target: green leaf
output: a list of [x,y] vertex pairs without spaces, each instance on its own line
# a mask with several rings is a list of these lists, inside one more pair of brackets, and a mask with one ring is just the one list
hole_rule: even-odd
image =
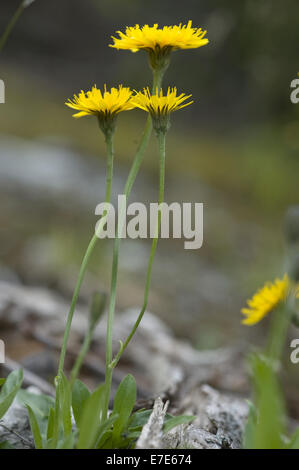
[[131,441],[131,445],[133,440],[135,442],[139,437],[141,433],[141,431],[132,431],[130,432],[124,436],[126,440],[126,446],[128,447]]
[[192,422],[195,418],[195,416],[185,415],[176,416],[166,415],[165,420],[163,427],[163,432],[165,433],[169,432],[173,428],[182,424],[188,424]]
[[254,441],[254,437],[255,429],[257,422],[257,415],[256,410],[252,402],[248,401],[249,410],[248,419],[248,420],[245,427],[243,439],[243,448],[248,449],[252,448],[253,443]]
[[78,428],[79,428],[79,436],[77,444],[77,449],[93,449],[96,443],[98,429],[100,424],[101,413],[103,408],[104,400],[104,394],[105,386],[101,385],[88,397],[85,403],[81,416]]
[[52,438],[48,439],[44,444],[44,449],[52,449],[52,450],[56,448],[54,443],[54,439]]
[[0,378],[0,386],[1,386],[5,383],[6,379],[4,378]]
[[64,430],[65,437],[72,433],[71,410],[71,387],[65,375],[61,372],[61,379],[59,380],[57,393],[59,394],[59,400],[62,417],[62,421]]
[[299,449],[299,427],[294,433],[291,438],[289,443],[286,446],[287,449]]
[[99,427],[97,433],[97,439],[95,447],[98,449],[104,448],[103,447],[108,439],[112,434],[112,427],[114,423],[118,417],[118,415],[113,415],[104,421]]
[[137,391],[136,383],[134,377],[129,374],[123,379],[118,388],[114,400],[113,415],[118,413],[118,418],[115,422],[113,428],[113,439],[116,443],[121,436],[122,431],[126,428],[134,406],[136,401]]
[[49,411],[48,421],[47,430],[47,440],[49,440],[53,438],[54,432],[54,428],[55,412],[54,408],[51,407]]
[[51,408],[48,412],[48,418],[46,431],[47,439],[47,448],[57,448],[63,444],[68,436],[72,434],[71,405],[71,385],[64,374],[62,373],[55,378],[56,390],[56,399],[52,401]]
[[54,408],[55,404],[54,398],[44,394],[36,394],[29,392],[26,390],[19,390],[17,397],[18,401],[25,406],[30,406],[35,415],[36,419],[38,423],[41,434],[44,441],[45,442],[47,438],[48,426],[48,421],[50,413],[50,410]]
[[23,389],[18,392],[17,397],[18,401],[25,406],[28,405],[34,410],[35,414],[37,414],[41,417],[49,417],[50,409],[54,407],[55,400],[53,397],[43,394],[35,394]]
[[0,442],[0,448],[1,450],[6,449],[15,449],[15,447],[8,441],[4,441]]
[[[53,436],[50,443],[51,447],[52,448],[56,448],[56,447],[58,443],[61,426],[61,422],[60,403],[60,399],[59,394],[57,388],[56,389],[56,394],[54,411],[53,428]],[[58,385],[58,377],[55,378],[56,388]]]
[[60,442],[57,448],[60,449],[72,449],[74,448],[75,440],[75,435],[72,433],[65,437],[65,439]]
[[0,420],[7,411],[11,405],[17,393],[21,386],[23,379],[23,373],[22,369],[14,371],[10,373],[1,389],[0,398]]
[[286,435],[286,418],[285,406],[281,391],[272,362],[266,357],[260,354],[253,354],[251,357],[251,366],[255,397],[256,420],[250,420],[253,427],[250,431],[251,435],[251,442],[245,444],[251,449],[283,449],[285,445],[283,436]]
[[29,405],[26,405],[27,411],[28,409],[29,420],[32,432],[34,439],[36,449],[42,449],[43,447],[43,442],[38,422],[35,415],[33,411]]
[[139,410],[132,414],[129,420],[128,425],[129,430],[136,430],[140,429],[140,431],[147,422],[152,412],[151,408],[150,410],[141,409],[143,410]]
[[86,401],[90,396],[90,393],[88,389],[85,385],[83,385],[85,384],[78,379],[74,382],[74,384],[72,392],[72,407],[74,415],[75,420],[78,427],[80,420],[82,411],[85,405]]

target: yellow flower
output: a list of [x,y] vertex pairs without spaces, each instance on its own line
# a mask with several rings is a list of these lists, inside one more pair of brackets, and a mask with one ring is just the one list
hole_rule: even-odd
[[154,51],[157,49],[167,49],[168,51],[180,49],[185,49],[198,48],[205,45],[209,42],[207,38],[205,38],[206,32],[199,28],[192,27],[192,21],[190,20],[187,25],[164,26],[163,28],[158,28],[158,24],[155,24],[151,27],[145,24],[141,29],[138,24],[133,27],[127,27],[125,33],[117,31],[119,38],[112,37],[114,44],[109,46],[118,49],[132,50],[130,51],[135,52],[141,49],[149,51]]
[[105,84],[103,93],[95,85],[92,90],[85,93],[82,89],[78,96],[74,94],[73,100],[69,99],[65,104],[69,107],[78,111],[80,111],[72,116],[78,118],[89,115],[95,115],[99,117],[106,118],[113,117],[122,111],[130,110],[134,108],[134,106],[131,100],[132,92],[130,88],[119,85],[118,88],[113,87],[109,92]]
[[177,89],[169,87],[166,95],[163,95],[163,91],[161,88],[160,92],[156,88],[156,94],[152,95],[149,90],[149,88],[144,88],[143,92],[137,92],[132,98],[132,102],[135,106],[148,112],[153,116],[161,116],[169,114],[174,111],[178,110],[189,105],[193,103],[193,100],[187,103],[183,103],[193,95],[186,95],[183,93],[177,96]]
[[168,88],[167,94],[163,95],[163,90],[158,91],[158,87],[156,90],[156,94],[152,95],[149,90],[149,88],[144,88],[143,92],[138,92],[132,97],[132,101],[135,106],[150,113],[153,121],[153,126],[157,134],[158,132],[166,133],[170,126],[170,113],[192,104],[194,101],[184,102],[193,95],[185,95],[184,93],[177,95],[177,88]]
[[287,297],[290,292],[290,281],[286,273],[282,279],[277,279],[272,283],[268,282],[260,289],[255,293],[251,299],[247,301],[248,308],[244,308],[240,311],[247,317],[241,323],[248,325],[253,325],[257,323],[265,317],[269,313],[275,309],[280,303],[285,301]]

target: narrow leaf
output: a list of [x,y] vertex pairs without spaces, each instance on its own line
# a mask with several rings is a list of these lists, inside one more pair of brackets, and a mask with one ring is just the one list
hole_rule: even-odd
[[69,434],[68,437],[67,435],[63,441],[59,443],[58,448],[59,449],[72,449],[74,448],[75,440],[75,435],[73,434]]
[[130,419],[128,425],[129,430],[135,430],[142,429],[145,424],[147,423],[149,418],[152,413],[152,409],[147,410],[143,409],[132,414]]
[[127,425],[136,401],[137,391],[136,383],[134,377],[129,374],[122,381],[117,390],[114,400],[113,414],[118,414],[118,418],[114,424],[113,431],[113,437],[115,440],[119,439],[120,435]]
[[71,434],[72,429],[71,414],[71,389],[70,384],[65,376],[62,372],[61,379],[58,386],[58,392],[60,395],[60,405],[61,409],[63,426],[64,430],[65,437]]
[[34,439],[36,449],[42,449],[43,447],[43,443],[41,434],[37,419],[33,411],[29,405],[26,405],[27,411],[28,409],[29,420],[32,432]]
[[195,418],[195,416],[182,415],[180,416],[172,416],[167,419],[166,417],[163,428],[163,432],[166,433],[168,432],[175,427],[176,427],[182,424],[188,424],[192,422]]
[[299,427],[294,433],[289,443],[286,447],[286,448],[291,449],[299,449]]
[[9,408],[13,401],[17,393],[21,386],[23,379],[23,371],[20,369],[14,371],[10,373],[1,389],[0,398],[0,419],[2,418]]
[[54,408],[51,407],[49,413],[47,431],[47,440],[49,440],[53,438],[54,432],[54,426],[55,412]]
[[72,407],[74,415],[74,416],[77,426],[79,426],[82,411],[88,398],[90,397],[90,393],[88,389],[85,385],[83,385],[85,384],[78,379],[74,382],[74,384],[72,392]]
[[98,449],[102,448],[102,445],[104,445],[109,436],[112,434],[112,426],[118,417],[118,415],[113,415],[104,421],[99,427],[97,433],[97,439],[95,447]]
[[104,389],[104,385],[100,385],[87,399],[83,411],[81,415],[79,426],[79,437],[77,445],[77,449],[91,449],[95,446],[97,437],[97,433],[100,423],[100,417],[103,406]]
[[15,449],[15,447],[8,441],[3,441],[1,442],[0,443],[0,450],[7,449]]
[[54,398],[47,395],[41,394],[36,394],[29,392],[26,390],[19,390],[17,397],[18,401],[25,406],[29,405],[34,413],[39,426],[40,431],[44,442],[46,441],[47,437],[48,427],[49,423],[48,422],[51,408],[53,409],[55,405]]

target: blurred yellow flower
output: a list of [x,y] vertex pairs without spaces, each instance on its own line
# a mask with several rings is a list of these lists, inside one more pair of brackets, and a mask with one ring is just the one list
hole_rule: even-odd
[[103,93],[94,85],[91,91],[85,93],[82,89],[78,96],[74,94],[73,100],[69,99],[65,104],[69,107],[78,111],[80,111],[72,116],[78,118],[89,115],[94,115],[105,118],[113,117],[122,111],[132,110],[135,107],[131,100],[132,92],[130,88],[119,85],[118,88],[113,87],[108,92],[105,84]]
[[280,303],[285,301],[290,291],[290,281],[286,273],[282,279],[277,279],[272,283],[268,282],[260,289],[255,293],[251,299],[247,301],[248,307],[241,310],[242,314],[247,317],[241,322],[246,325],[253,325],[257,323],[265,317],[269,313],[275,309],[278,305]]
[[151,27],[145,24],[141,29],[138,24],[133,27],[127,27],[124,33],[120,31],[117,31],[119,38],[112,37],[114,44],[110,45],[112,48],[130,50],[136,52],[141,49],[149,51],[151,50],[162,49],[172,50],[198,48],[205,45],[209,42],[207,38],[205,38],[206,32],[199,28],[192,27],[192,21],[190,20],[187,25],[164,26],[163,28],[158,28],[158,24],[155,24]]
[[169,87],[166,95],[163,95],[163,90],[161,89],[159,93],[157,88],[156,90],[156,94],[152,95],[149,90],[149,88],[144,88],[143,92],[137,92],[132,98],[132,102],[135,106],[148,112],[154,117],[166,116],[172,112],[180,109],[189,105],[193,103],[193,101],[189,101],[188,103],[183,103],[193,95],[186,95],[183,93],[177,96],[177,89]]

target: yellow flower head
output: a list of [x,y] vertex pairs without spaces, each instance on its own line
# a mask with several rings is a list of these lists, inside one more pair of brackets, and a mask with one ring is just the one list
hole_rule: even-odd
[[247,301],[248,307],[241,310],[241,311],[246,317],[241,323],[248,325],[253,325],[257,323],[265,317],[269,313],[277,307],[279,303],[284,302],[290,292],[290,281],[286,273],[282,279],[277,279],[272,283],[268,282],[260,289],[255,293],[251,299]]
[[109,92],[105,84],[103,93],[95,85],[92,90],[85,93],[82,89],[78,96],[74,94],[73,100],[69,99],[65,104],[69,107],[79,111],[72,116],[78,118],[89,115],[94,115],[105,118],[114,116],[122,111],[130,110],[134,108],[134,106],[131,100],[132,92],[130,88],[119,85],[118,88],[113,87]]
[[186,95],[183,93],[177,96],[177,89],[168,87],[167,94],[163,95],[163,91],[161,88],[160,92],[156,88],[156,94],[152,95],[149,90],[149,88],[144,88],[143,92],[138,92],[132,97],[132,101],[135,106],[148,112],[153,116],[161,116],[169,114],[174,111],[178,110],[189,105],[193,103],[193,101],[189,101],[188,103],[183,103],[193,95]]
[[130,51],[135,52],[141,49],[149,51],[151,50],[162,49],[172,50],[197,48],[205,45],[209,42],[207,38],[205,38],[206,32],[199,28],[192,27],[192,21],[190,20],[187,25],[164,26],[163,28],[158,28],[158,24],[155,24],[151,27],[145,24],[141,29],[138,24],[133,27],[127,27],[125,33],[117,31],[119,38],[112,37],[114,44],[109,46],[118,49],[132,50]]
[[156,132],[160,132],[166,133],[170,126],[170,113],[192,104],[194,101],[184,102],[193,95],[186,95],[183,93],[177,96],[177,89],[169,87],[167,93],[163,96],[163,90],[158,91],[158,87],[156,90],[156,94],[152,95],[149,90],[149,88],[144,88],[143,92],[138,92],[132,97],[132,101],[135,106],[145,111],[149,112],[153,120],[153,126]]

